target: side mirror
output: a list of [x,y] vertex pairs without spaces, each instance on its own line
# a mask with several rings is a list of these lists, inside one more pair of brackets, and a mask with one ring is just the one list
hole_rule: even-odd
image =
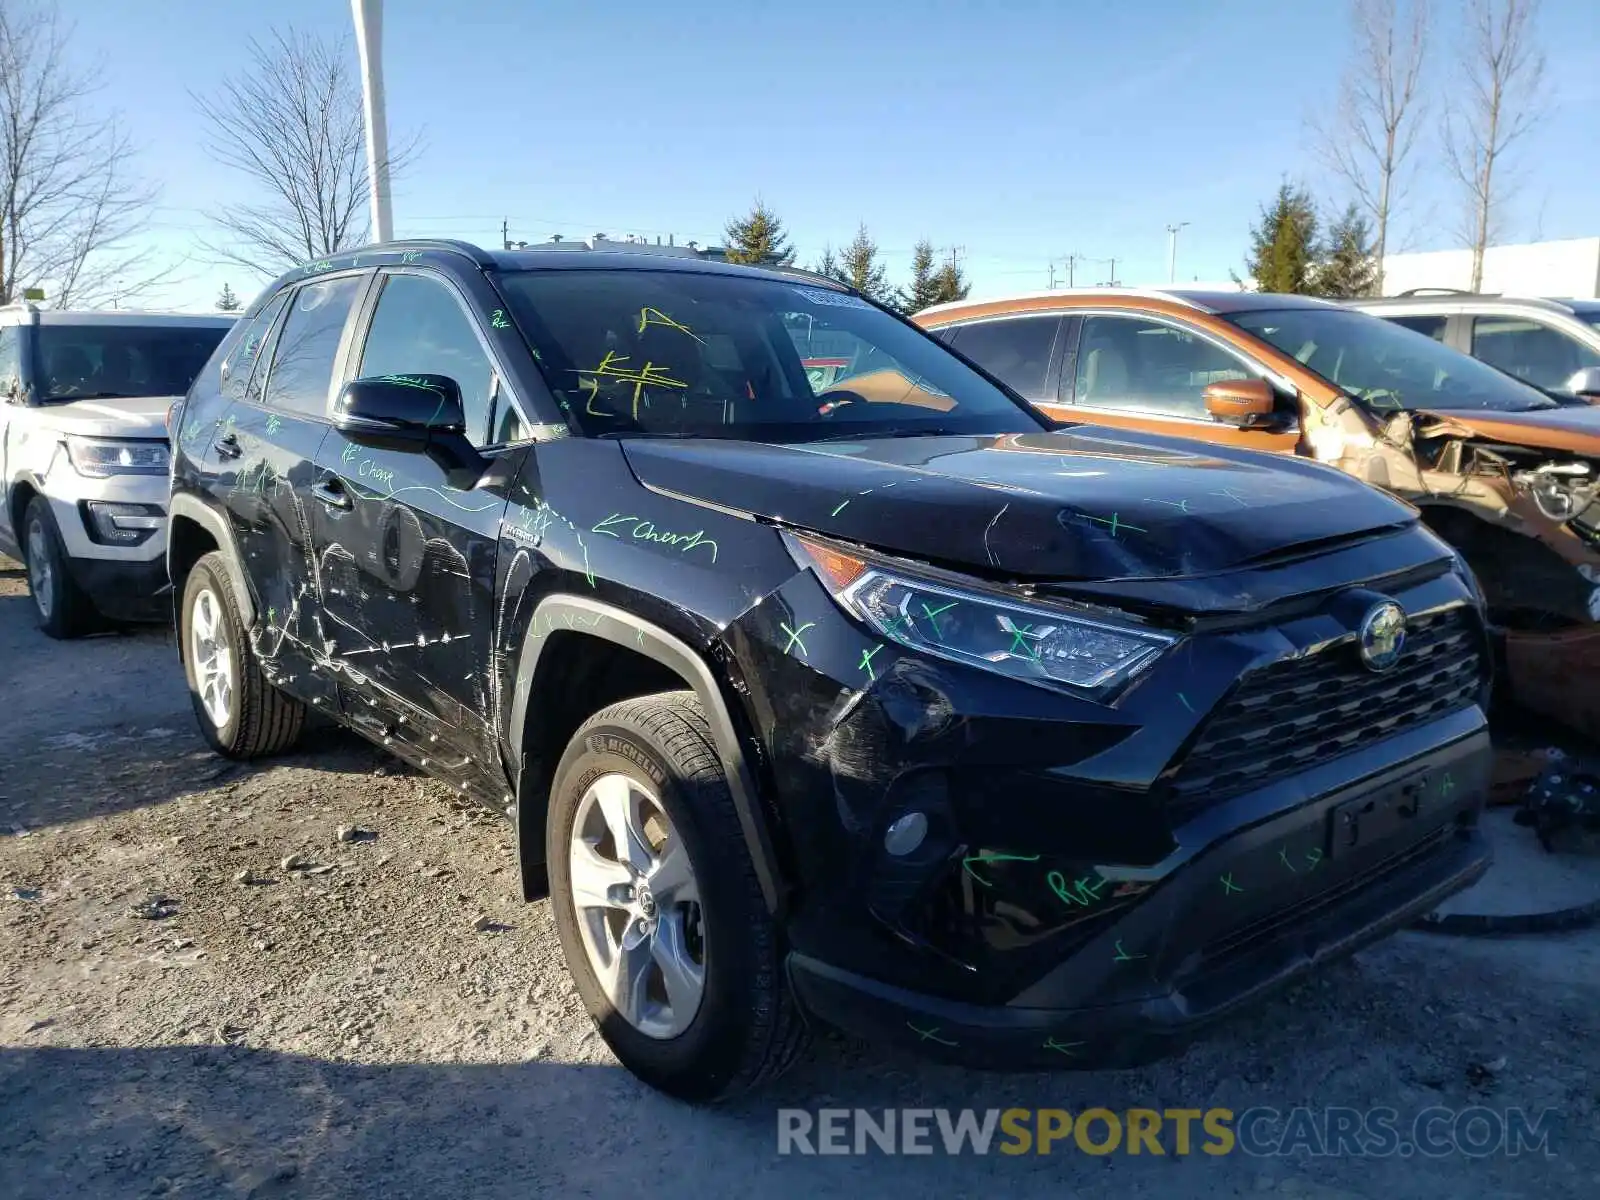
[[403,448],[421,448],[436,437],[465,434],[465,416],[458,383],[447,376],[422,374],[361,378],[347,382],[334,406],[333,424],[354,441]]
[[1272,424],[1276,407],[1276,397],[1270,384],[1264,379],[1251,378],[1208,384],[1202,393],[1207,412],[1215,421],[1246,429]]
[[1593,403],[1600,403],[1600,367],[1589,367],[1578,370],[1566,383],[1565,390],[1580,398]]

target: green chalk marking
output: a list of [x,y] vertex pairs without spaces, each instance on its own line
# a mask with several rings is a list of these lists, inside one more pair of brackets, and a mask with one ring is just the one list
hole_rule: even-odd
[[1220,881],[1223,887],[1224,894],[1242,893],[1243,889],[1234,883],[1231,872],[1220,876]]
[[851,502],[847,499],[843,501],[833,509],[830,515],[832,516],[836,516]]
[[875,682],[876,677],[871,660],[883,647],[879,645],[869,650],[863,650],[858,668],[865,671],[869,676],[869,680]]
[[1179,699],[1187,710],[1192,713],[1196,711],[1183,693],[1179,692],[1177,695]]
[[1037,854],[1031,855],[1016,855],[987,852],[964,857],[962,864],[964,872],[982,886],[993,887],[992,882],[980,875],[973,868],[974,863],[980,864],[1005,861],[1016,861],[1027,862],[1038,861],[1041,856]]
[[1100,893],[1109,881],[1102,878],[1097,880],[1093,875],[1082,877],[1076,880],[1069,886],[1064,875],[1058,871],[1050,871],[1046,878],[1047,884],[1060,900],[1070,906],[1088,907],[1101,898]]
[[785,622],[780,622],[780,629],[789,636],[783,652],[788,653],[797,644],[800,648],[800,654],[803,659],[807,658],[808,650],[801,636],[807,630],[815,626],[815,622],[807,622],[801,625],[798,630],[791,629]]
[[1306,859],[1311,870],[1319,865],[1323,858],[1323,851],[1320,849],[1314,849],[1306,853]]
[[1130,955],[1123,949],[1121,939],[1115,943],[1116,954],[1113,961],[1118,963],[1131,961],[1146,958],[1145,954]]
[[497,308],[493,313],[491,319],[491,327],[498,329],[506,329],[511,327],[510,323],[506,318],[503,310]]
[[1114,512],[1112,517],[1108,519],[1087,514],[1081,514],[1084,519],[1107,526],[1112,536],[1116,537],[1121,530],[1127,530],[1139,532],[1149,532],[1144,528],[1120,521],[1120,514]]
[[942,630],[939,625],[936,618],[941,614],[956,606],[957,602],[950,602],[937,609],[930,609],[925,602],[921,604],[925,618],[932,627],[936,638],[942,641]]
[[1044,1048],[1058,1052],[1068,1057],[1076,1057],[1076,1048],[1086,1044],[1082,1041],[1067,1043],[1059,1043],[1053,1038],[1047,1038],[1043,1044]]
[[957,1046],[957,1042],[938,1036],[941,1027],[936,1026],[925,1030],[918,1027],[908,1020],[907,1027],[919,1035],[920,1040],[927,1041],[932,1041],[949,1046]]
[[1299,873],[1288,857],[1286,848],[1281,848],[1279,854],[1280,860],[1287,869],[1292,873]]

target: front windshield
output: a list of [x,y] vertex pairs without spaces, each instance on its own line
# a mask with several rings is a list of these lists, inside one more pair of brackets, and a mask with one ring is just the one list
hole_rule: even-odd
[[1237,312],[1227,319],[1287,354],[1318,375],[1375,410],[1456,409],[1519,411],[1556,407],[1555,403],[1535,390],[1470,357],[1450,349],[1430,337],[1373,316],[1346,309],[1318,307]]
[[934,340],[852,295],[809,284],[719,273],[668,270],[542,269],[501,275],[499,281],[517,324],[527,337],[555,397],[586,434],[680,436],[786,441],[941,433],[1005,433],[1038,431],[1042,421]]
[[229,328],[221,323],[186,325],[92,324],[42,324],[36,327],[34,340],[36,392],[42,403],[64,403],[87,398],[155,397],[184,395]]

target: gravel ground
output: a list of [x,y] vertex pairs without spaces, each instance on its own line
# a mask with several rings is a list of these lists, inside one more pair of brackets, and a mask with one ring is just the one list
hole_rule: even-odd
[[[293,756],[245,768],[211,756],[195,731],[170,635],[156,631],[53,644],[33,629],[20,571],[0,558],[0,1197],[82,1196],[683,1197],[761,1193],[769,1198],[896,1195],[1193,1197],[1276,1194],[1321,1197],[1577,1196],[1600,1188],[1600,932],[1495,943],[1400,935],[1221,1030],[1180,1059],[1135,1072],[995,1076],[927,1065],[839,1038],[823,1037],[789,1077],[734,1107],[701,1112],[651,1094],[616,1066],[584,1015],[561,962],[547,903],[521,904],[507,828],[350,736],[320,730]],[[781,1157],[777,1152],[777,1108],[1246,1107],[1389,1106],[1408,1116],[1428,1106],[1561,1109],[1548,1156],[1414,1157],[1089,1156],[1062,1145],[1051,1155]]]

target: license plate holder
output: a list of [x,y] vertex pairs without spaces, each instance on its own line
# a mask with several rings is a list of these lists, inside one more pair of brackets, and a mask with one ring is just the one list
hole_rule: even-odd
[[1327,835],[1327,856],[1331,859],[1350,853],[1363,846],[1382,839],[1416,818],[1422,812],[1424,799],[1435,789],[1434,771],[1424,770],[1338,804],[1330,810]]

